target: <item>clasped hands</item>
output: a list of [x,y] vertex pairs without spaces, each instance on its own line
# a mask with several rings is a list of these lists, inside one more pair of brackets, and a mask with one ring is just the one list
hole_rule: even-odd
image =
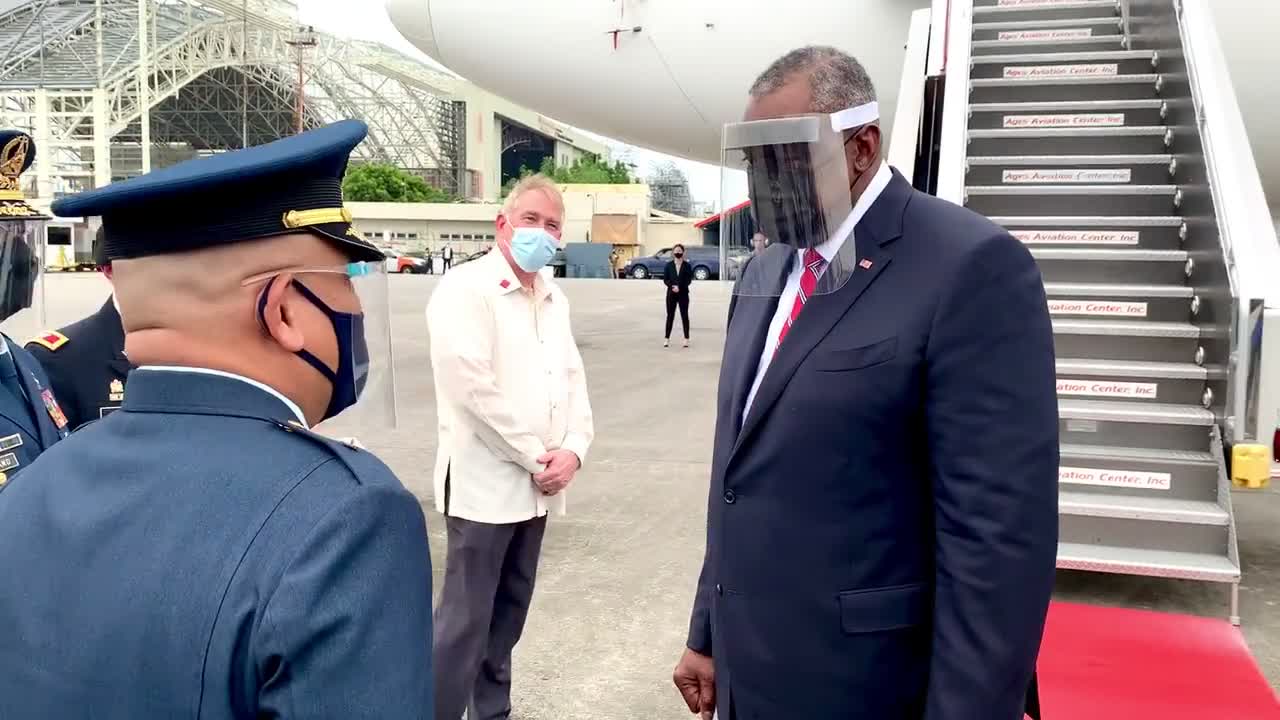
[[537,458],[538,462],[544,464],[544,470],[531,476],[534,483],[545,496],[552,496],[556,495],[567,487],[573,479],[576,472],[580,467],[580,460],[574,452],[562,449],[547,452]]

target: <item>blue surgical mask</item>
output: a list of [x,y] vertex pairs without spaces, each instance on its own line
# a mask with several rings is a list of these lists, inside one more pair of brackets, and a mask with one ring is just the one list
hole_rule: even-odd
[[[328,316],[333,326],[337,343],[339,364],[336,370],[329,367],[317,357],[305,349],[295,352],[298,356],[326,377],[332,385],[331,400],[321,420],[330,419],[355,404],[366,383],[369,370],[369,355],[365,336],[363,315],[335,311],[299,281],[293,280],[292,285],[299,293]],[[265,326],[265,309],[270,282],[261,295],[258,306],[259,321]]]
[[526,272],[532,273],[540,270],[551,261],[559,247],[558,241],[541,227],[520,227],[514,229],[510,245],[511,254],[517,265]]

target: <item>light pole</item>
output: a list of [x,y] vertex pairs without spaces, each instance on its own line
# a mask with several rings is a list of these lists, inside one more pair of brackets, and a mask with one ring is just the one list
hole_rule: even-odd
[[304,131],[305,93],[305,80],[304,73],[305,53],[309,50],[316,47],[318,43],[313,27],[307,26],[297,29],[287,44],[293,48],[296,54],[297,66],[296,115],[295,132],[300,133]]

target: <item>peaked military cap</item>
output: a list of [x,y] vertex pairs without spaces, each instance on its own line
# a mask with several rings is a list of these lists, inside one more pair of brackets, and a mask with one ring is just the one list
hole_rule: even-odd
[[34,140],[26,133],[15,130],[0,130],[0,221],[33,219],[42,218],[42,214],[26,202],[21,187],[19,178],[34,162],[36,150]]
[[351,229],[351,214],[343,205],[341,185],[351,153],[367,135],[368,129],[362,121],[346,120],[267,144],[193,160],[56,201],[51,208],[59,216],[102,216],[105,253],[112,261],[200,249],[296,232],[312,232],[333,241],[354,260],[381,261],[385,255]]

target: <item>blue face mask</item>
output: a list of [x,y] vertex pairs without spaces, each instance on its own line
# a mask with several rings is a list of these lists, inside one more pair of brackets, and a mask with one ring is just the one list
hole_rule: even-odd
[[[363,315],[335,311],[297,280],[292,280],[292,286],[309,301],[328,316],[333,326],[337,343],[339,364],[336,370],[330,368],[317,357],[304,349],[295,353],[328,379],[332,386],[331,400],[321,420],[328,420],[355,404],[366,383],[369,370],[369,355],[365,336]],[[265,326],[265,312],[267,296],[272,283],[268,283],[260,298],[258,306],[259,321]]]
[[558,241],[541,227],[521,227],[514,228],[510,246],[512,257],[522,270],[531,273],[539,271],[551,261],[559,247]]

